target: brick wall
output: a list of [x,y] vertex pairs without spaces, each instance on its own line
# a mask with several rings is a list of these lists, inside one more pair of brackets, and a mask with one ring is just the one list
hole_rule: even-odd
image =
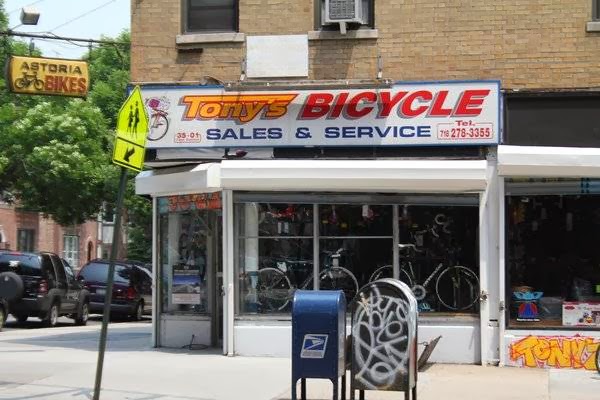
[[29,229],[34,230],[35,251],[48,251],[63,256],[64,246],[63,236],[66,234],[79,236],[79,265],[74,267],[81,267],[88,259],[88,244],[91,243],[91,259],[96,258],[96,252],[98,244],[98,223],[95,221],[89,221],[80,225],[69,227],[62,227],[51,219],[45,218],[40,213],[34,212],[21,211],[10,205],[4,203],[0,203],[0,231],[3,237],[0,243],[0,249],[8,248],[13,250],[17,250],[17,229]]
[[[505,88],[583,88],[600,86],[600,33],[587,33],[585,27],[591,16],[591,0],[509,0],[505,1],[435,0],[410,0],[376,1],[375,20],[379,35],[377,39],[333,40],[310,40],[309,79],[375,79],[377,71],[377,56],[381,55],[384,67],[383,76],[396,80],[501,79]],[[175,36],[181,32],[181,0],[132,0],[132,80],[138,82],[200,82],[207,75],[226,81],[239,80],[245,43],[200,44],[204,51],[178,51],[175,47]],[[314,29],[314,9],[312,0],[240,0],[239,31],[249,35],[280,34],[304,34]]]

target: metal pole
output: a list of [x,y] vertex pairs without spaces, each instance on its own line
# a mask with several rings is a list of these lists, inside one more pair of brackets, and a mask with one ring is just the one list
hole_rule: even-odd
[[107,329],[110,316],[110,307],[112,300],[112,294],[114,278],[115,260],[117,253],[119,235],[121,224],[121,214],[124,196],[127,180],[127,170],[122,166],[121,171],[119,189],[117,199],[113,238],[111,249],[104,306],[102,326],[99,344],[97,367],[95,381],[93,400],[99,400],[101,387],[102,374],[107,335]]

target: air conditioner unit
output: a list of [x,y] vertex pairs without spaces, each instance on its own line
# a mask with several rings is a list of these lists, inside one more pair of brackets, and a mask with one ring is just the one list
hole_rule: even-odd
[[362,0],[325,0],[325,5],[324,22],[328,24],[335,23],[358,23],[363,23],[363,13]]

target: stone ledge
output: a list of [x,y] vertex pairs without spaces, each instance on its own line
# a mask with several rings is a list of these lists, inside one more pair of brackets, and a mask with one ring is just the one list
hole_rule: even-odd
[[245,42],[245,34],[237,32],[225,32],[223,33],[208,33],[196,34],[192,33],[177,35],[176,38],[176,45],[181,46],[192,45],[204,43],[213,43],[236,42]]
[[357,30],[349,30],[344,36],[338,31],[324,31],[326,30],[310,31],[308,33],[308,40],[343,40],[366,39],[378,39],[378,29],[359,29]]

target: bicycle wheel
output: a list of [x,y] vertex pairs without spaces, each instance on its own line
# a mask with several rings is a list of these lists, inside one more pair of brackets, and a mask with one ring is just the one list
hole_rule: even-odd
[[599,374],[600,372],[600,344],[596,352],[596,358],[595,362],[596,364],[596,368]]
[[[369,277],[369,283],[379,279],[389,278],[393,278],[393,266],[387,265],[379,268]],[[413,282],[409,274],[405,269],[401,268],[399,272],[399,280],[403,282],[411,289],[413,285]]]
[[320,290],[341,290],[344,292],[346,299],[346,303],[349,304],[357,293],[359,288],[358,282],[352,272],[342,267],[329,267],[319,273],[319,286]]
[[438,299],[442,305],[451,310],[458,311],[466,310],[472,308],[479,298],[479,281],[475,273],[468,268],[461,266],[453,266],[445,269],[441,272],[436,281],[436,294]]
[[264,311],[274,312],[283,310],[288,304],[291,297],[291,289],[292,287],[289,279],[283,272],[276,268],[263,268],[258,271],[256,288],[258,301]]
[[44,81],[39,79],[36,79],[34,82],[34,86],[36,90],[40,91],[44,89]]
[[15,80],[14,83],[15,88],[20,89],[26,88],[28,85],[24,78],[19,78]]
[[149,129],[147,139],[151,141],[155,141],[159,140],[165,136],[168,130],[169,126],[169,122],[165,115],[158,114],[152,118],[152,123]]

